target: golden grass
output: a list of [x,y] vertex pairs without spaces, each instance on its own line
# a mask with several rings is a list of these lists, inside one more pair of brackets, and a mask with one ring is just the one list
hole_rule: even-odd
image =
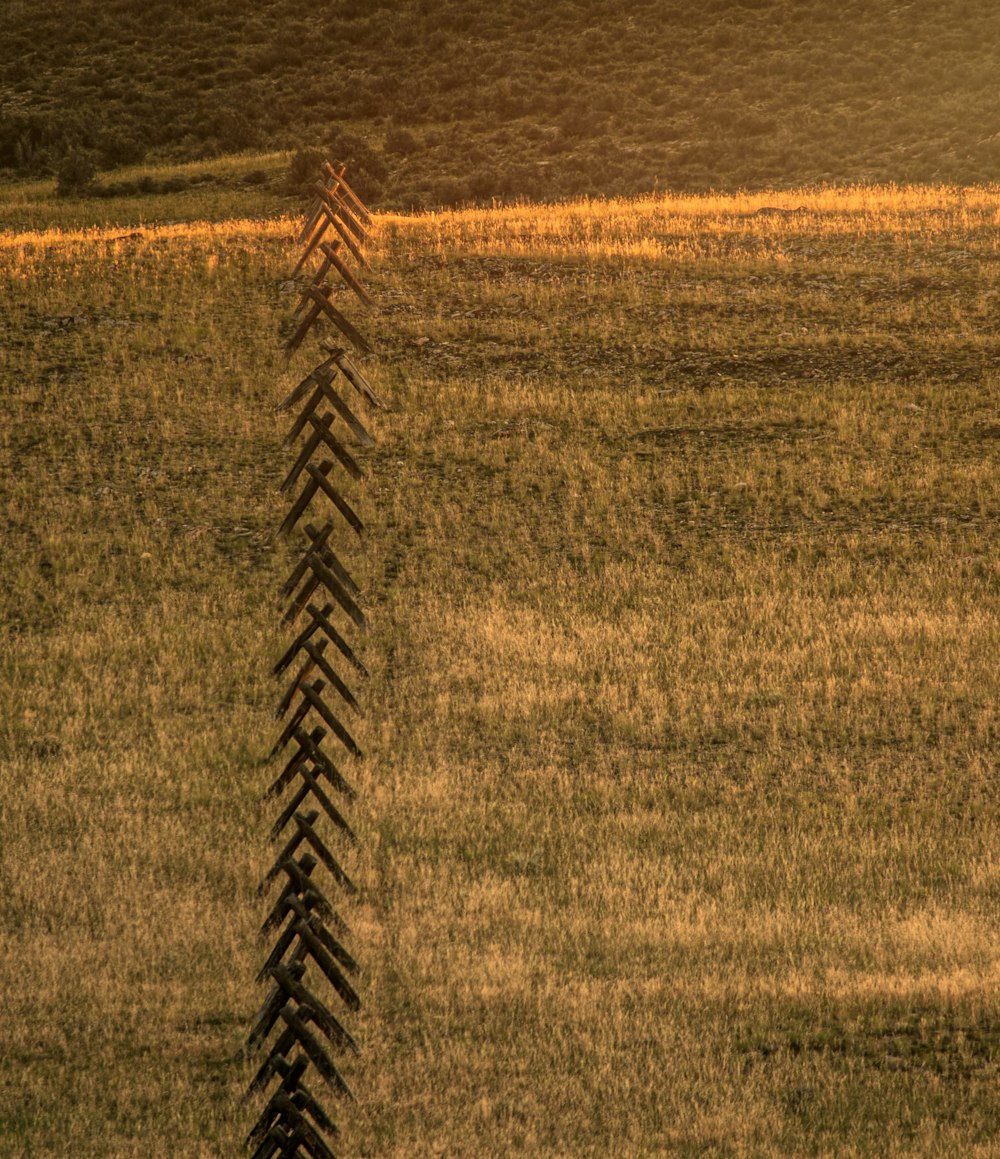
[[[350,770],[363,795],[352,947],[366,968],[356,1109],[341,1109],[344,1155],[597,1156],[997,1155],[1000,1044],[996,744],[998,595],[996,190],[859,189],[382,218],[374,286],[385,311],[361,323],[381,349],[370,371],[389,402],[362,503],[370,526],[363,570],[370,614],[367,761]],[[256,1007],[258,880],[268,865],[265,755],[275,734],[266,668],[281,644],[272,597],[291,555],[276,539],[284,459],[271,406],[296,378],[278,359],[292,223],[153,228],[119,242],[90,231],[1,236],[8,391],[2,432],[4,570],[1,970],[10,1046],[0,1073],[0,1132],[9,1155],[235,1155],[251,1116],[236,1103],[246,1075],[232,1060]],[[764,204],[808,213],[754,216]]]

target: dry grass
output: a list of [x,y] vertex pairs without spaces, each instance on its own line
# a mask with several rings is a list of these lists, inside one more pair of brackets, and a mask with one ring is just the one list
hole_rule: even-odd
[[[344,1112],[344,1155],[599,1156],[997,1155],[1000,1046],[996,743],[998,611],[997,193],[909,188],[656,201],[381,219],[375,380],[390,402],[371,467],[365,583],[372,615],[366,761],[351,771],[364,796],[353,947],[367,969],[357,1110]],[[264,756],[275,733],[266,665],[280,645],[272,599],[288,555],[274,540],[284,462],[270,406],[295,377],[276,357],[291,228],[236,223],[228,227],[0,238],[5,315],[4,550],[3,724],[2,977],[9,1043],[0,1072],[0,1131],[12,1156],[234,1155],[249,1115],[234,1103],[245,1077],[231,1060],[255,1008],[257,882],[267,862]],[[807,212],[757,215],[767,205]]]

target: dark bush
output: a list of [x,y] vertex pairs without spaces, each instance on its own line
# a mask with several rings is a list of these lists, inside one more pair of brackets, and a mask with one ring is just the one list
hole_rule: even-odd
[[59,163],[57,173],[56,196],[63,197],[85,195],[92,189],[97,168],[96,157],[91,151],[71,146],[65,153]]
[[101,168],[108,168],[139,163],[144,159],[146,152],[145,144],[138,135],[127,130],[115,128],[106,130],[98,135],[97,147]]
[[416,152],[419,148],[419,144],[414,134],[404,127],[399,127],[391,122],[386,131],[384,150],[386,154],[408,156]]
[[377,152],[362,136],[337,128],[328,137],[328,155],[332,163],[345,165],[348,170],[350,183],[366,201],[374,201],[379,195],[388,176],[388,167],[382,154]]
[[314,148],[300,148],[294,154],[285,176],[284,191],[290,195],[303,196],[311,195],[315,184],[321,174],[321,165],[326,158],[325,154]]
[[452,208],[475,200],[475,195],[471,189],[469,181],[454,177],[440,177],[432,182],[426,196],[426,204],[431,207],[438,208]]

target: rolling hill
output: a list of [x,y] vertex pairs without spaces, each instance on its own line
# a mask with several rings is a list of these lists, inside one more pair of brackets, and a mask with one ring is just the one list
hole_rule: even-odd
[[688,191],[852,182],[990,183],[1000,177],[1000,102],[994,66],[1000,49],[1000,13],[990,0],[954,0],[948,4],[807,0],[639,0],[488,4],[480,0],[342,0],[307,6],[287,0],[162,0],[150,6],[130,0],[54,0],[45,6],[9,0],[0,29],[0,167],[23,173],[54,172],[68,151],[88,152],[102,169],[143,160],[189,160],[248,149],[319,147],[348,161],[368,199],[383,206],[414,207],[496,199],[632,194],[657,188]]

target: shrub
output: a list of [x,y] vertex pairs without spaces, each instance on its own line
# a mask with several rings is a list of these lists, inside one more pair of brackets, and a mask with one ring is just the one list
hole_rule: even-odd
[[325,158],[324,154],[315,148],[300,148],[294,153],[285,176],[284,189],[289,195],[308,196],[312,193],[315,182],[319,179],[321,166]]
[[419,144],[414,134],[404,127],[400,127],[390,122],[386,132],[384,148],[385,153],[395,155],[408,156],[416,152],[419,148]]
[[95,155],[91,151],[76,147],[70,147],[64,154],[59,163],[57,173],[56,195],[60,197],[75,196],[88,193],[93,186],[97,167]]

